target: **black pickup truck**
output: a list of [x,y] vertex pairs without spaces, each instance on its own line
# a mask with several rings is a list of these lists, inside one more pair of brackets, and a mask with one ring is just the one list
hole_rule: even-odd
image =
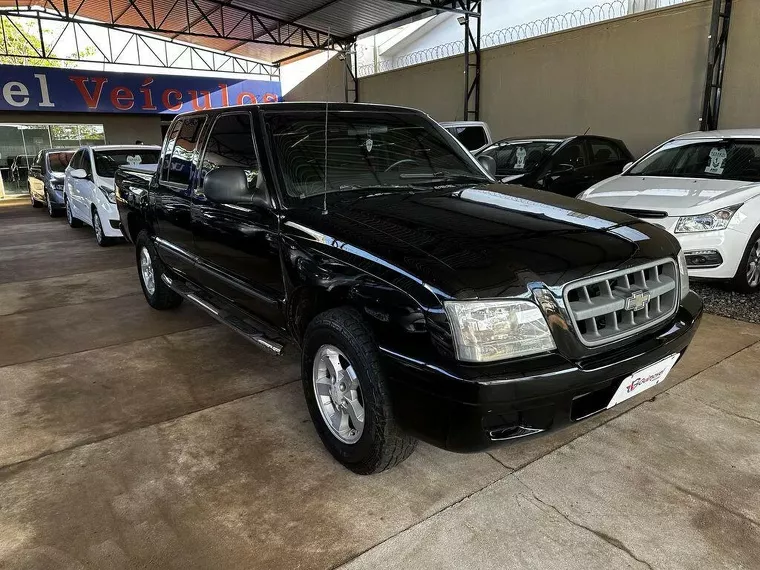
[[387,105],[278,103],[178,115],[168,131],[157,170],[123,168],[116,174],[115,189],[124,235],[135,244],[138,273],[147,302],[156,309],[172,309],[185,298],[269,352],[279,354],[288,342],[301,350],[304,395],[317,432],[336,459],[357,473],[376,473],[399,463],[414,450],[416,437],[453,451],[476,451],[497,442],[526,437],[589,417],[660,382],[688,347],[702,315],[702,301],[690,288],[679,242],[663,230],[613,210],[542,191],[493,183],[490,161],[477,162],[446,131],[422,112]]

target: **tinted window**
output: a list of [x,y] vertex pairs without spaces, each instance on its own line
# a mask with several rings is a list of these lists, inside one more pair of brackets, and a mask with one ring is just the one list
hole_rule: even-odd
[[611,142],[600,139],[589,139],[590,157],[591,164],[600,164],[622,160],[621,152],[617,145]]
[[99,176],[113,178],[119,166],[128,165],[150,165],[157,164],[159,159],[160,151],[156,149],[144,148],[133,148],[135,149],[113,150],[98,150],[94,152],[94,158],[96,171]]
[[453,145],[448,137],[444,137],[429,119],[413,113],[370,112],[361,114],[332,111],[326,118],[324,112],[264,112],[279,170],[283,177],[288,196],[298,200],[321,195],[325,192],[347,192],[369,188],[373,191],[386,188],[390,191],[411,191],[423,184],[435,184],[463,177],[467,180],[488,181],[469,155],[461,147]]
[[215,122],[208,139],[202,163],[202,176],[212,170],[222,167],[240,167],[245,169],[249,184],[255,184],[259,169],[251,128],[251,119],[248,113],[223,115]]
[[182,124],[182,120],[176,120],[170,127],[167,135],[163,152],[163,156],[161,176],[161,180],[166,180],[168,175],[169,165],[172,153],[176,139]]
[[66,168],[71,161],[74,153],[73,151],[65,151],[63,152],[52,152],[48,154],[48,161],[49,169],[54,172],[64,172]]
[[481,126],[470,126],[466,127],[456,127],[455,137],[469,150],[476,150],[486,145],[488,142],[484,128]]
[[92,169],[91,156],[90,151],[85,149],[82,152],[80,167],[86,172],[88,176],[92,175]]
[[717,139],[707,141],[681,140],[667,143],[633,167],[627,174],[632,175],[666,176],[674,177],[728,179],[755,182],[760,181],[760,141],[745,141],[729,139]]
[[561,142],[556,140],[550,141],[521,140],[498,143],[480,153],[493,157],[496,162],[496,172],[498,176],[514,175],[521,174],[535,170],[544,159]]
[[185,185],[189,184],[192,171],[192,165],[193,155],[205,118],[191,117],[183,119],[180,131],[173,148],[169,166],[168,179],[169,182]]
[[69,165],[72,169],[76,169],[81,168],[81,160],[83,151],[79,150],[74,155],[71,160]]
[[557,166],[566,164],[578,168],[585,166],[588,164],[585,148],[582,140],[573,140],[559,150],[553,159],[553,166]]

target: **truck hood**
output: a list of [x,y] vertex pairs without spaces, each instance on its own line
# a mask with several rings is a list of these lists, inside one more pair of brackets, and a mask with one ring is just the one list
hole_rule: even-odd
[[489,185],[471,187],[443,188],[411,194],[397,192],[349,201],[328,201],[328,213],[315,210],[290,210],[285,226],[298,229],[302,237],[315,239],[333,250],[333,254],[344,259],[346,255],[360,256],[364,259],[356,265],[367,267],[367,260],[412,276],[440,295],[456,298],[492,298],[525,294],[527,283],[542,282],[551,287],[602,272],[676,255],[678,244],[667,232],[622,213],[563,196],[517,186]]
[[664,211],[671,215],[704,213],[728,206],[739,204],[760,194],[760,184],[743,181],[670,177],[632,176],[615,176],[592,188],[584,194],[583,199],[601,205],[618,208]]

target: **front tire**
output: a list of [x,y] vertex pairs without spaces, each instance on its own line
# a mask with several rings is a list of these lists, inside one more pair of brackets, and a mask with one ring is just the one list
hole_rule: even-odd
[[29,193],[32,207],[34,208],[38,208],[42,207],[42,204],[34,198],[34,194],[32,192],[31,188],[29,188]]
[[112,244],[113,242],[111,238],[105,236],[100,216],[95,207],[93,207],[92,212],[92,224],[95,234],[96,241],[100,247],[106,247]]
[[46,200],[46,204],[48,215],[52,218],[58,217],[59,214],[53,206],[53,203],[50,197],[49,193],[46,192],[45,196]]
[[66,197],[65,199],[65,205],[67,221],[71,228],[79,228],[83,225],[81,221],[74,216],[70,202]]
[[757,228],[749,240],[733,281],[733,288],[737,291],[745,293],[757,293],[760,289],[760,228]]
[[158,310],[166,310],[178,307],[182,302],[183,298],[169,287],[160,277],[165,273],[165,268],[158,255],[154,244],[147,231],[143,229],[136,238],[135,246],[138,274],[143,292],[149,305]]
[[307,405],[316,430],[326,448],[345,467],[358,474],[375,474],[394,467],[409,457],[416,447],[416,440],[402,431],[393,417],[387,383],[380,367],[377,349],[370,330],[356,311],[348,308],[335,308],[318,315],[308,326],[304,337],[302,359],[302,382]]

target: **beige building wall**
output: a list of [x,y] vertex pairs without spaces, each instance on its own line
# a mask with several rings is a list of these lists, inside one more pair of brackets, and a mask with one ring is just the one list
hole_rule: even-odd
[[[482,55],[481,118],[489,123],[494,137],[582,133],[589,127],[591,132],[621,138],[637,156],[671,136],[699,129],[712,1],[700,0],[665,9],[644,13],[484,50]],[[360,80],[360,101],[405,105],[420,108],[439,121],[463,118],[463,57],[459,56],[366,77]],[[760,0],[734,0],[721,118],[721,127],[760,126]],[[286,100],[324,100],[325,86],[324,70],[319,70],[286,96]],[[342,63],[333,59],[329,92],[332,101],[344,101]]]

